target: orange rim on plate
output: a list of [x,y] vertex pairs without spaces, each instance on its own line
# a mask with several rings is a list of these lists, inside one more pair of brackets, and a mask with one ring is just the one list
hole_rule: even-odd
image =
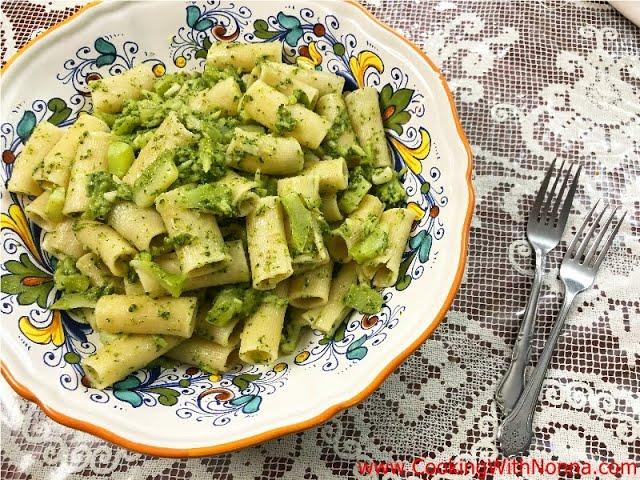
[[[456,109],[453,96],[440,70],[428,56],[416,45],[377,19],[366,9],[354,0],[342,0],[355,6],[383,28],[402,40],[420,55],[437,74],[447,95],[458,134],[466,150],[468,161],[466,175],[469,199],[463,230],[460,259],[456,275],[446,299],[433,322],[429,326],[414,342],[387,364],[384,368],[369,385],[352,398],[333,405],[320,414],[301,422],[270,430],[248,438],[208,447],[181,449],[158,447],[136,442],[115,434],[105,428],[68,416],[49,407],[32,392],[15,379],[4,362],[0,362],[0,372],[12,388],[22,397],[37,404],[46,415],[60,424],[89,433],[131,450],[146,454],[164,457],[199,457],[226,453],[251,446],[285,435],[311,428],[325,422],[339,412],[364,400],[390,375],[392,371],[424,342],[441,322],[457,294],[462,278],[467,256],[470,226],[475,200],[471,178],[472,170],[472,153],[470,145],[462,128]],[[5,71],[25,51],[53,31],[75,19],[90,8],[99,4],[102,0],[97,0],[87,4],[68,18],[54,25],[21,47],[7,62],[1,71]]]

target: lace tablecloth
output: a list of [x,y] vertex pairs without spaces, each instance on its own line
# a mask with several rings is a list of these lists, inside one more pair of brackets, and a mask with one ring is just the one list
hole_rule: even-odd
[[[403,460],[410,463],[415,456],[441,460],[459,457],[496,458],[495,436],[498,418],[492,396],[506,363],[518,328],[516,315],[525,302],[532,275],[531,252],[524,238],[525,219],[547,163],[554,158],[578,161],[585,167],[568,229],[574,233],[576,223],[599,197],[629,210],[628,219],[594,286],[578,299],[560,341],[543,391],[536,419],[532,457],[560,461],[640,461],[640,30],[605,3],[429,1],[367,3],[375,15],[420,45],[442,69],[456,97],[459,114],[474,151],[477,202],[465,279],[451,311],[432,337],[385,381],[371,397],[321,426],[231,454],[199,459],[159,459],[134,453],[54,423],[34,405],[20,398],[2,381],[2,478],[40,479],[91,478],[136,479],[306,479],[359,478],[357,460]],[[2,1],[2,61],[47,27],[78,9],[74,1]],[[534,359],[547,336],[561,299],[559,282],[550,274],[541,301]],[[558,265],[561,248],[551,264]]]

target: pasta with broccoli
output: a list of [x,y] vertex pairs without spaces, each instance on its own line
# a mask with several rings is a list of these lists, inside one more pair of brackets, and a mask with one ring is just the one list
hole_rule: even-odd
[[94,111],[81,113],[74,124],[64,130],[47,123],[40,123],[16,160],[8,191],[35,197],[25,210],[30,219],[44,230],[43,249],[56,258],[54,280],[59,296],[50,309],[77,311],[99,333],[102,345],[80,363],[93,387],[103,389],[161,356],[217,374],[238,362],[273,363],[279,355],[292,353],[307,328],[331,336],[352,310],[376,314],[384,304],[379,288],[395,285],[403,254],[414,220],[385,138],[377,91],[368,87],[345,93],[343,77],[284,63],[279,43],[251,44],[219,42],[210,47],[203,71],[170,73],[157,79],[145,63],[121,74],[90,82]]

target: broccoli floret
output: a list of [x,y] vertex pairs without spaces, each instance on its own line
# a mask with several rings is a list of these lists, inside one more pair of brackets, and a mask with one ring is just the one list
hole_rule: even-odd
[[179,197],[179,203],[184,207],[190,209],[194,209],[210,213],[220,217],[226,217],[235,216],[236,210],[233,205],[233,198],[231,189],[226,185],[222,185],[218,183],[204,184],[181,193]]
[[292,117],[290,110],[284,105],[280,105],[277,111],[277,119],[275,129],[276,133],[281,135],[285,133],[289,132],[296,128],[298,121]]
[[406,204],[407,196],[405,191],[399,179],[399,177],[394,171],[394,175],[393,179],[383,184],[376,186],[374,193],[386,206],[388,208],[397,207],[401,207]]
[[262,301],[263,293],[248,287],[235,286],[224,288],[218,293],[206,317],[206,321],[217,326],[223,326],[235,318],[243,319],[253,314]]
[[75,265],[74,259],[68,258],[63,258],[57,263],[53,277],[55,288],[66,293],[80,293],[88,290],[90,286],[90,282],[89,278],[79,272]]
[[152,255],[148,252],[140,252],[130,263],[131,266],[137,270],[141,270],[155,278],[166,291],[176,298],[181,295],[185,279],[182,275],[169,273],[153,261]]
[[362,313],[371,314],[377,313],[382,309],[383,300],[382,296],[379,292],[364,284],[356,285],[351,284],[343,299],[344,304],[357,310]]
[[233,135],[233,130],[238,123],[237,119],[231,118],[203,119],[192,117],[198,122],[194,122],[194,129],[200,135],[200,139],[196,145],[176,149],[174,160],[179,172],[178,185],[190,183],[211,183],[221,178],[227,172],[226,161],[226,151]]
[[108,173],[103,171],[91,173],[87,184],[87,191],[89,198],[89,204],[87,209],[81,217],[93,220],[97,219],[104,220],[116,202],[120,200],[129,201],[132,199],[132,194],[131,187]]
[[182,98],[166,98],[154,92],[144,92],[143,98],[135,100],[130,100],[126,102],[122,111],[117,117],[113,123],[112,132],[118,135],[127,135],[142,129],[156,128],[162,123],[170,111],[174,111],[181,115],[186,115],[188,111]]
[[97,300],[91,289],[86,292],[78,293],[63,294],[57,301],[52,304],[49,308],[53,310],[71,310],[79,308],[95,308]]
[[253,189],[257,195],[261,197],[270,196],[277,196],[277,179],[275,178],[264,175],[257,171],[253,180],[257,183],[257,187]]
[[49,308],[60,310],[67,310],[79,308],[94,308],[97,301],[101,296],[113,293],[115,290],[113,283],[108,283],[100,287],[91,287],[89,278],[79,272],[75,265],[74,259],[69,258],[63,258],[57,262],[54,274],[54,286],[64,294]]
[[160,78],[156,80],[152,90],[159,95],[164,95],[167,91],[175,85],[181,86],[192,77],[187,72],[179,72],[175,73],[167,74]]
[[234,78],[239,84],[243,84],[240,73],[239,71],[231,67],[227,67],[223,69],[219,69],[209,65],[205,65],[204,71],[199,79],[199,81],[204,89],[210,87],[217,83],[230,77]]

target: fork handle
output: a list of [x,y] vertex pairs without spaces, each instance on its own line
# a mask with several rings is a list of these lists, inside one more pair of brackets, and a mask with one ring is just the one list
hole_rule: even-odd
[[575,294],[570,293],[565,295],[564,301],[539,360],[521,396],[511,411],[503,421],[498,433],[498,440],[502,453],[507,456],[525,453],[528,449],[531,443],[533,435],[532,423],[536,405],[557,341],[561,332],[567,315],[575,298]]
[[534,278],[524,316],[513,348],[511,361],[509,366],[498,386],[495,395],[495,400],[504,414],[508,414],[514,407],[524,388],[524,373],[529,360],[533,333],[533,328],[541,287],[543,280],[546,261],[546,254],[536,250],[536,266]]

